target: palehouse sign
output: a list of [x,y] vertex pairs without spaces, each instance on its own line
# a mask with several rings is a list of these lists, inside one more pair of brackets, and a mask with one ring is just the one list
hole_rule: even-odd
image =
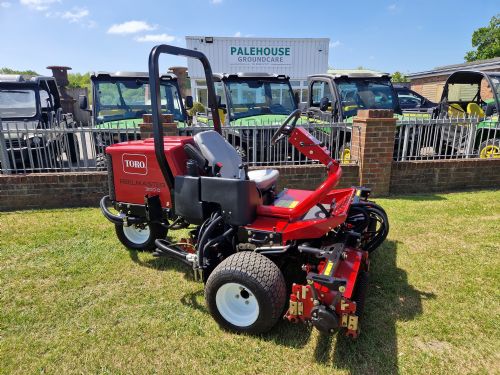
[[232,65],[254,65],[269,66],[276,65],[283,66],[292,65],[292,47],[276,46],[229,46],[229,63]]

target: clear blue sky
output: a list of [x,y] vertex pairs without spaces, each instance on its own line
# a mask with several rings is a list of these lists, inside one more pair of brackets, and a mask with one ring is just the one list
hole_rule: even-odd
[[[87,0],[0,0],[0,66],[18,69],[32,69],[42,74],[49,73],[44,68],[49,65],[69,65],[77,72],[100,70],[118,70],[143,71],[147,69],[147,56],[152,47],[162,41],[181,46],[185,45],[184,35],[279,37],[327,37],[331,40],[330,65],[339,68],[354,68],[360,66],[391,72],[398,70],[406,73],[430,69],[436,66],[463,62],[464,53],[471,48],[471,36],[474,29],[488,24],[490,17],[500,12],[500,2],[496,0],[454,1],[441,0],[350,1],[196,0],[131,1]],[[186,60],[171,58],[163,61],[164,66],[184,64]]]

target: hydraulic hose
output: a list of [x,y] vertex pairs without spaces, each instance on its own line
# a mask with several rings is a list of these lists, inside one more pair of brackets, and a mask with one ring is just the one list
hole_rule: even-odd
[[208,238],[209,234],[212,232],[215,227],[223,218],[217,212],[217,214],[214,219],[210,219],[213,221],[211,221],[203,232],[203,233],[198,244],[198,259],[199,267],[203,269],[203,259],[204,247],[205,243]]

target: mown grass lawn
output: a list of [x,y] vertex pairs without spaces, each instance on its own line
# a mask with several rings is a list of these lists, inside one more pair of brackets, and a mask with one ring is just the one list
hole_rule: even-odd
[[217,373],[276,374],[375,374],[500,373],[500,290],[500,190],[384,199],[376,200],[387,209],[391,222],[389,238],[372,259],[371,282],[360,339],[353,342],[343,337],[324,337],[304,326],[282,322],[270,333],[257,337],[231,334],[220,330],[205,308],[202,285],[193,280],[189,269],[174,260],[158,260],[146,253],[129,252],[118,243],[111,224],[105,220],[96,208],[0,213],[0,373],[10,374],[49,373],[114,373],[213,374]]

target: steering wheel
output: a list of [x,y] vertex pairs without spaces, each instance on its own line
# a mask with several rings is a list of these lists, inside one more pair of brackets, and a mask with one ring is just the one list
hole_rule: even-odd
[[[301,110],[297,109],[290,114],[280,127],[273,135],[271,139],[271,144],[274,145],[278,143],[279,141],[287,136],[289,136],[295,127],[297,122],[301,115]],[[293,122],[289,125],[290,120]]]

